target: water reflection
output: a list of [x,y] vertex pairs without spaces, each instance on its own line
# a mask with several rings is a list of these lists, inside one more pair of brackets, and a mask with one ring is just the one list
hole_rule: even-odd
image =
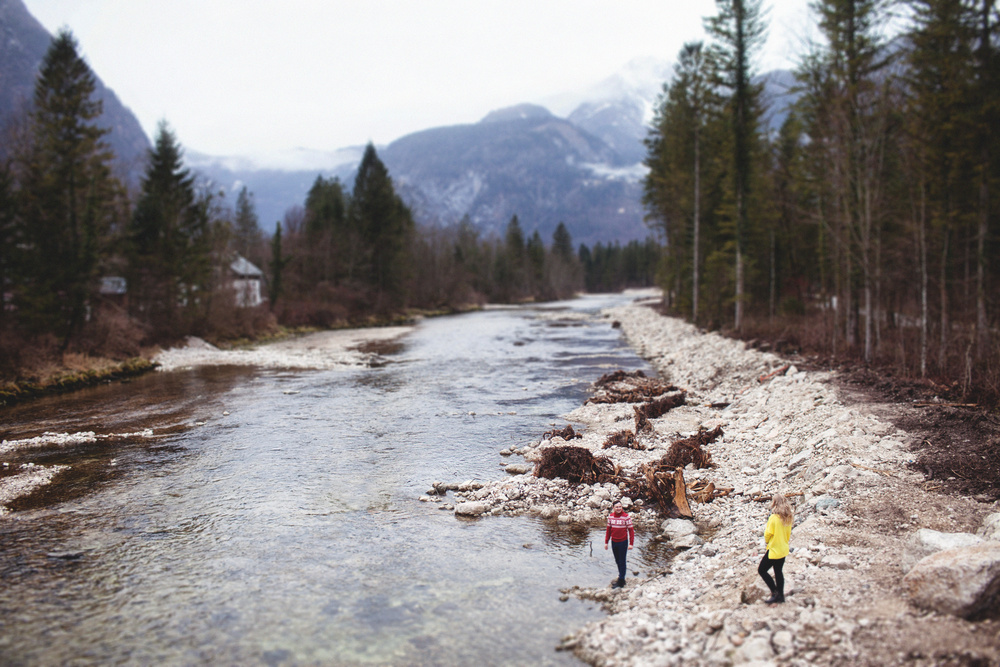
[[[29,437],[44,430],[123,432],[152,427],[157,436],[24,452],[25,459],[72,466],[59,483],[24,501],[14,519],[0,521],[0,651],[8,664],[112,663],[341,664],[568,664],[575,659],[551,650],[563,635],[602,613],[591,603],[558,600],[561,587],[603,585],[613,576],[613,560],[603,549],[603,529],[580,529],[529,518],[493,518],[465,521],[416,498],[434,482],[501,477],[499,449],[533,440],[585,399],[588,383],[611,367],[643,367],[595,310],[607,304],[592,298],[561,305],[561,315],[578,317],[572,328],[552,326],[553,309],[507,309],[429,320],[408,336],[394,363],[375,370],[296,372],[212,369],[146,376],[129,385],[101,387],[79,395],[31,404],[3,413],[4,437]],[[652,570],[665,556],[640,535],[632,569]]]

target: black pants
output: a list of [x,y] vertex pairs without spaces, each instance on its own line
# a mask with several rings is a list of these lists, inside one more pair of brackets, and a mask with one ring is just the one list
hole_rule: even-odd
[[629,542],[626,540],[621,541],[612,541],[611,543],[612,549],[619,572],[619,583],[624,585],[626,572],[626,560]]
[[[784,587],[783,566],[786,558],[774,559],[770,559],[766,550],[758,568],[758,572],[769,588],[772,594],[777,594],[782,600],[784,597]],[[774,568],[774,580],[767,571],[773,567]]]

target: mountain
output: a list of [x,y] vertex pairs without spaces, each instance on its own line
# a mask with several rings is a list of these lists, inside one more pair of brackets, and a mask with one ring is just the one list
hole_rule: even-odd
[[[30,13],[21,0],[0,0],[0,125],[24,111],[31,102],[38,68],[52,40],[52,36]],[[96,75],[96,96],[103,101],[103,115],[100,120],[100,125],[112,130],[106,139],[117,155],[120,171],[134,175],[140,174],[151,144],[134,115]]]
[[411,206],[418,221],[445,223],[455,222],[467,215],[483,233],[501,233],[512,216],[517,214],[527,232],[538,229],[547,242],[560,221],[566,223],[576,241],[590,243],[600,240],[642,238],[648,233],[642,223],[638,182],[627,177],[627,161],[607,143],[565,119],[558,118],[542,107],[526,104],[491,112],[480,123],[431,129],[405,136],[379,151],[402,198]]
[[[566,222],[576,242],[592,243],[645,238],[650,232],[643,221],[641,194],[645,148],[643,144],[656,99],[671,71],[671,64],[653,58],[630,62],[620,72],[583,91],[561,94],[543,100],[544,104],[522,104],[491,112],[478,123],[428,129],[405,136],[377,149],[404,200],[411,206],[420,224],[450,224],[467,215],[484,233],[501,232],[515,213],[529,234],[536,228],[547,242],[559,222]],[[265,169],[251,169],[253,161],[200,157],[188,162],[226,188],[237,190],[245,184],[254,194],[259,216],[270,229],[289,207],[303,204],[306,193],[317,176],[337,176],[350,187],[361,152],[352,159],[346,150],[330,156],[324,169],[321,154],[283,156],[286,164],[305,156],[311,168],[288,171],[274,168],[273,157]]]

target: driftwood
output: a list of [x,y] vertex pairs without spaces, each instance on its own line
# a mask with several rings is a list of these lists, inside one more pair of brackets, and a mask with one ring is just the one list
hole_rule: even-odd
[[708,482],[703,480],[699,480],[688,484],[688,491],[692,494],[692,498],[699,503],[708,503],[717,498],[727,496],[733,492],[734,488],[717,488],[713,482]]
[[783,375],[791,366],[787,364],[765,375],[763,375],[758,378],[758,382],[762,383],[774,377],[779,375]]
[[687,500],[687,491],[682,468],[677,468],[674,472],[669,472],[664,468],[647,464],[640,468],[645,478],[647,492],[651,499],[657,503],[663,515],[676,518],[694,518]]
[[[764,502],[772,500],[773,496],[771,495],[761,495],[757,496],[752,496],[751,500],[758,502]],[[789,493],[780,494],[787,498],[790,497],[803,496],[805,492],[793,492]]]

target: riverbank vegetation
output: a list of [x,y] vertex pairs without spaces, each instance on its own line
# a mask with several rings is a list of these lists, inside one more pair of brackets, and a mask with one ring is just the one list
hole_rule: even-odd
[[[995,406],[1000,400],[1000,337],[998,331],[1000,245],[995,224],[1000,190],[998,115],[1000,111],[1000,15],[992,0],[915,0],[891,4],[882,0],[820,0],[813,5],[819,38],[802,54],[785,104],[767,108],[754,66],[766,27],[760,0],[718,0],[719,14],[706,20],[710,43],[691,42],[680,52],[673,79],[665,86],[648,143],[645,203],[666,244],[662,274],[666,310],[708,328],[723,329],[786,351],[801,350],[838,363],[858,363],[934,384],[953,398]],[[772,113],[783,122],[768,125]]]
[[65,29],[54,38],[41,66],[30,106],[5,127],[0,154],[0,380],[27,396],[42,387],[68,386],[65,376],[102,381],[108,359],[123,373],[134,366],[132,359],[193,334],[214,342],[255,340],[296,329],[393,324],[417,314],[452,312],[491,302],[509,303],[567,298],[587,287],[609,290],[652,284],[660,252],[656,241],[574,247],[568,224],[559,224],[552,239],[544,239],[513,215],[501,237],[483,235],[468,219],[451,226],[419,225],[394,188],[390,175],[371,144],[366,149],[351,189],[336,179],[317,178],[303,205],[291,208],[269,239],[262,232],[251,195],[244,187],[231,208],[223,190],[185,167],[182,146],[166,122],[161,123],[142,174],[122,173],[106,141],[94,75],[78,53],[76,39]]

